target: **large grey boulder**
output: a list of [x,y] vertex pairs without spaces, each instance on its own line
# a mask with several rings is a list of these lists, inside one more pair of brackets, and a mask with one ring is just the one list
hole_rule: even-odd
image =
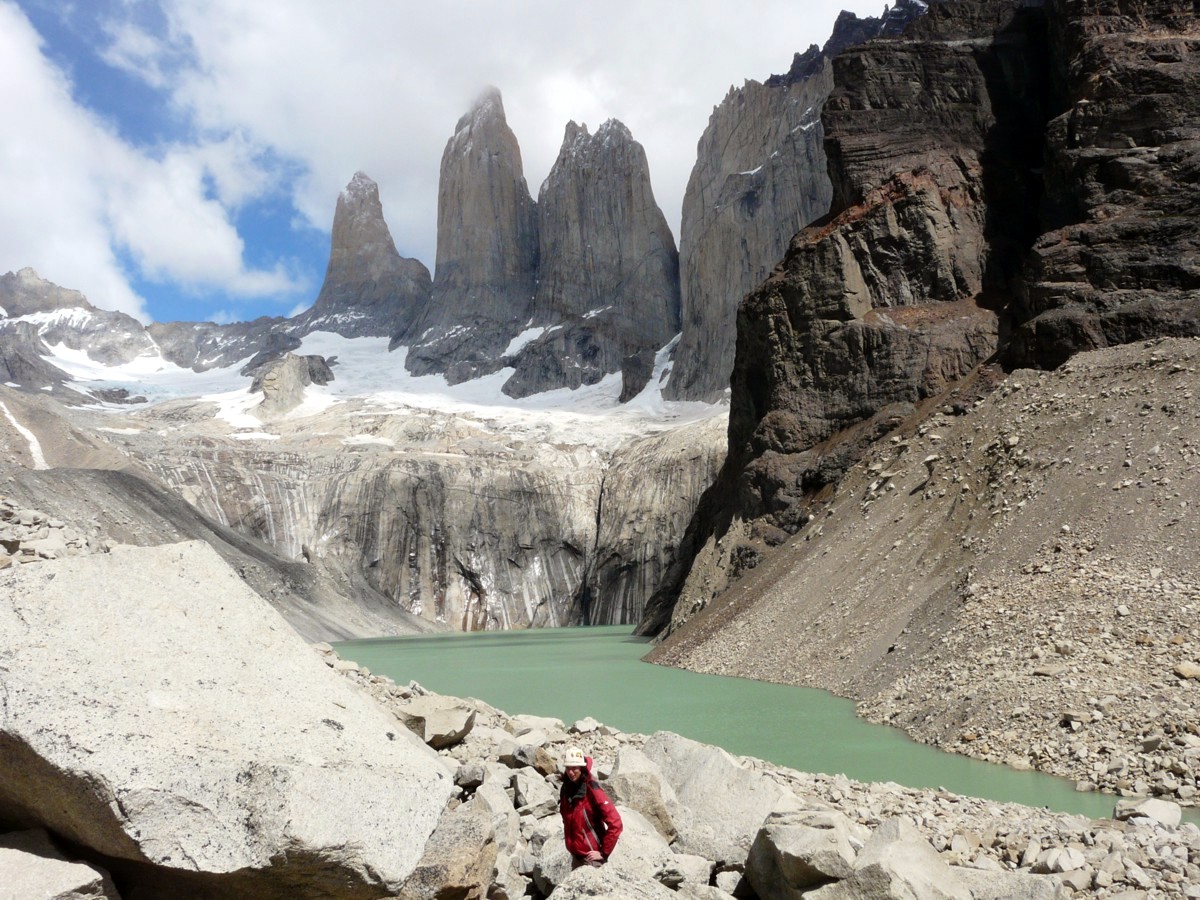
[[853,873],[857,854],[869,836],[869,830],[852,822],[844,815],[835,811],[808,811],[769,816],[755,839],[746,862],[746,877],[759,896],[777,898],[802,897],[806,891],[836,879],[846,878]]
[[474,800],[443,813],[414,871],[399,894],[405,900],[440,900],[451,897],[461,900],[483,900],[494,879],[498,850],[491,809],[486,802]]
[[453,790],[451,774],[432,752],[350,682],[332,671],[309,646],[204,543],[191,542],[152,548],[117,547],[109,554],[56,560],[6,573],[0,583],[0,658],[5,659],[4,700],[0,717],[0,825],[45,828],[111,859],[114,870],[125,864],[162,895],[202,894],[244,898],[295,894],[371,897],[395,890],[412,872]]
[[335,378],[324,357],[314,355],[300,356],[288,352],[263,364],[256,370],[250,389],[251,393],[263,393],[263,401],[253,409],[255,415],[263,419],[288,413],[300,405],[304,398],[306,388],[311,385],[326,385]]
[[1118,820],[1127,820],[1137,817],[1145,818],[1157,823],[1171,827],[1178,826],[1182,819],[1182,810],[1179,804],[1165,800],[1153,798],[1126,798],[1118,801],[1114,809],[1113,817]]
[[661,770],[642,750],[630,745],[624,745],[619,748],[612,772],[606,784],[606,789],[615,801],[636,810],[652,822],[662,837],[670,843],[677,838],[678,833],[670,813],[670,805],[678,802],[673,790],[666,781]]
[[460,743],[473,729],[476,716],[475,710],[459,699],[437,695],[426,695],[414,698],[402,708],[397,710],[397,716],[411,732],[434,749],[444,749]]
[[725,751],[669,732],[657,732],[645,744],[645,755],[658,765],[666,781],[675,792],[680,809],[671,812],[678,833],[676,848],[682,852],[697,854],[718,862],[743,862],[764,820],[772,813],[801,811],[801,803],[794,793],[741,764]]
[[0,895],[7,900],[121,900],[107,873],[86,863],[71,861],[54,846],[45,830],[35,829],[26,831],[0,835]]
[[974,900],[1058,900],[1070,896],[1070,892],[1059,878],[1051,875],[1038,875],[1020,872],[994,871],[963,867],[953,869],[957,878],[968,887]]
[[651,879],[623,872],[609,865],[599,868],[583,867],[572,872],[554,891],[550,896],[554,900],[643,900],[677,900],[679,895]]
[[907,820],[894,818],[881,823],[858,855],[854,870],[848,878],[820,888],[805,895],[818,900],[880,900],[887,898],[904,900],[973,900],[971,891],[951,867],[941,860],[937,852]]

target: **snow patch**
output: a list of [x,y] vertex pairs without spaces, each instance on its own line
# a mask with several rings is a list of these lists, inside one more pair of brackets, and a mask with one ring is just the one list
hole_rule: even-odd
[[524,347],[541,337],[548,330],[544,327],[535,327],[533,328],[528,328],[512,339],[504,352],[504,356],[513,356],[520,352]]
[[49,468],[37,436],[30,430],[21,424],[11,412],[5,403],[0,402],[0,408],[11,424],[27,441],[35,470],[45,470]]
[[346,446],[360,446],[377,445],[389,447],[395,447],[395,441],[391,439],[376,436],[364,435],[356,435],[341,439],[341,443]]
[[239,432],[231,435],[232,439],[245,441],[256,440],[280,440],[280,435],[263,432]]

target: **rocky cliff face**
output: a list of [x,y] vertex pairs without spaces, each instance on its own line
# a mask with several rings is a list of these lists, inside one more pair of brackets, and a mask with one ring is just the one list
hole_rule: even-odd
[[1042,232],[1035,244],[1013,312],[1016,328],[1007,356],[1016,365],[1056,366],[1075,352],[1162,335],[1199,334],[1200,238],[1194,226],[1200,203],[1200,73],[1194,4],[1183,2],[1113,3],[1070,3],[1057,0],[1048,5],[1053,42],[1058,113],[1048,124]]
[[[731,413],[729,462],[693,525],[683,557],[697,560],[650,605],[664,614],[646,628],[663,627],[672,598],[683,597],[683,610],[699,608],[712,594],[704,573],[735,573],[803,524],[865,447],[996,350],[1003,361],[1050,367],[1085,349],[1148,337],[1200,334],[1191,275],[1197,246],[1190,225],[1198,206],[1188,162],[1199,133],[1194,89],[1200,76],[1191,55],[1196,16],[1191,4],[1166,2],[1128,6],[1059,2],[1033,6],[999,1],[937,4],[900,39],[847,50],[833,64],[835,86],[824,113],[835,214],[798,235],[782,265],[741,307]],[[969,390],[987,393],[986,378]]]
[[832,188],[827,170],[821,112],[832,85],[831,60],[844,49],[880,35],[896,35],[926,7],[914,0],[903,0],[881,18],[861,18],[842,12],[826,45],[797,55],[788,74],[761,83],[753,80],[730,92],[714,110],[698,146],[698,156],[685,193],[680,241],[682,333],[666,395],[676,399],[716,400],[727,391],[734,358],[736,308],[743,296],[762,281],[781,258],[795,233],[830,210]]
[[460,120],[442,155],[439,189],[436,262],[432,302],[408,334],[396,334],[395,344],[409,344],[408,367],[415,374],[444,373],[452,384],[496,371],[507,347],[528,321],[535,289],[538,254],[536,208],[525,181],[518,141],[506,122],[500,91],[489,89]]
[[[774,544],[803,525],[811,498],[834,483],[865,446],[924,400],[939,394],[997,350],[999,330],[996,308],[1004,305],[1034,230],[1029,211],[1037,208],[1039,186],[1034,175],[1047,108],[1042,12],[1010,3],[966,2],[933,6],[901,39],[875,42],[845,51],[833,64],[834,87],[823,114],[834,206],[831,217],[798,233],[780,267],[739,308],[737,358],[731,382],[730,454],[682,556],[714,555],[724,562],[702,561],[696,569],[738,569],[738,557],[756,558],[755,540]],[[664,627],[671,595],[686,594],[685,609],[702,606],[710,589],[682,573],[650,606],[662,615],[647,628]],[[716,543],[737,520],[754,520],[745,538]]]
[[[286,559],[305,560],[340,584],[364,579],[400,609],[451,629],[474,630],[596,623],[627,624],[640,620],[646,600],[672,561],[695,500],[719,469],[724,445],[724,420],[719,416],[685,426],[625,429],[601,438],[586,435],[587,423],[510,427],[491,417],[417,410],[391,415],[368,403],[351,400],[315,417],[272,417],[268,426],[274,440],[238,440],[212,419],[204,404],[177,403],[140,412],[129,419],[119,442],[124,451],[215,522],[267,544]],[[175,424],[169,439],[159,434],[161,415]]]
[[609,119],[591,136],[585,126],[568,123],[560,153],[537,198],[540,258],[537,291],[530,325],[549,330],[523,347],[511,362],[516,371],[504,388],[512,396],[597,382],[605,375],[620,371],[625,357],[663,348],[679,330],[678,257],[666,220],[654,199],[645,152],[622,123]]
[[348,337],[369,336],[391,336],[409,331],[415,320],[423,314],[430,300],[431,282],[429,272],[419,260],[400,257],[384,219],[377,184],[362,172],[357,172],[338,198],[332,227],[331,250],[323,286],[313,307],[297,318],[295,323],[304,332],[319,330],[333,331]]

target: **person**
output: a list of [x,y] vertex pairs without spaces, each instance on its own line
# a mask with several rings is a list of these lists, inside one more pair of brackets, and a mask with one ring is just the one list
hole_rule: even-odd
[[586,865],[601,866],[610,858],[623,829],[623,823],[615,806],[592,775],[593,760],[576,747],[568,747],[563,756],[564,775],[559,804],[564,827],[565,844],[573,859],[573,869]]

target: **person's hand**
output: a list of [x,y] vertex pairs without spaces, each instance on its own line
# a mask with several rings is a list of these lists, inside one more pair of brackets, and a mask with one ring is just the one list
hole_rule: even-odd
[[602,854],[598,851],[592,850],[587,853],[584,858],[589,865],[596,867],[603,865],[604,861]]

